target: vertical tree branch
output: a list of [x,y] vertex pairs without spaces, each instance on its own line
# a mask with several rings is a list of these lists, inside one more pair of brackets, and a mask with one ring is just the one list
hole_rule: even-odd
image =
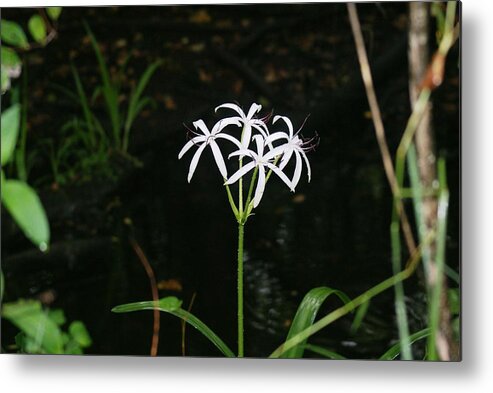
[[[409,12],[409,35],[408,39],[409,45],[408,55],[409,63],[409,89],[411,106],[414,110],[422,85],[427,73],[429,61],[429,4],[422,2],[411,2]],[[451,360],[452,333],[450,322],[450,313],[447,298],[447,287],[444,274],[439,275],[437,271],[436,254],[437,248],[436,239],[423,250],[423,259],[428,290],[434,287],[440,281],[441,286],[440,303],[440,328],[437,334],[437,348],[440,359],[445,360]],[[420,181],[424,190],[436,189],[438,182],[436,168],[436,156],[434,142],[434,134],[432,126],[432,103],[428,101],[421,120],[415,132],[415,141]],[[426,233],[437,228],[438,201],[436,195],[428,193],[422,197],[422,204],[421,219],[417,221],[422,223],[419,232]]]

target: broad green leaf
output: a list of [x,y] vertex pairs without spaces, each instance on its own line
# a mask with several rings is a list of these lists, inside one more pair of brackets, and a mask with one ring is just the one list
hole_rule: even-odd
[[44,44],[46,39],[46,35],[47,33],[45,23],[43,20],[41,16],[36,14],[36,15],[31,16],[31,17],[28,22],[28,27],[31,34],[35,41],[41,44]]
[[[396,358],[400,353],[401,348],[401,344],[402,343],[398,342],[395,344],[387,351],[380,357],[380,360],[392,360]],[[422,330],[410,335],[409,337],[410,343],[410,345],[417,341],[427,337],[430,335],[430,328],[426,328]]]
[[169,313],[183,320],[191,325],[203,334],[207,338],[227,357],[235,357],[234,353],[227,346],[210,328],[192,314],[181,308],[182,301],[175,297],[171,296],[160,299],[157,303],[153,301],[146,301],[126,304],[117,306],[112,309],[113,312],[120,313],[144,310],[152,310],[157,309],[164,312]]
[[47,250],[50,238],[50,229],[45,211],[37,194],[27,183],[17,180],[5,180],[2,192],[2,202],[26,236],[43,251]]
[[335,352],[319,346],[310,344],[306,344],[305,343],[304,348],[319,355],[323,356],[327,358],[337,360],[341,360],[346,359],[345,357]]
[[51,308],[48,312],[48,315],[50,318],[52,320],[58,325],[60,326],[64,324],[65,324],[66,320],[65,315],[62,309],[55,309],[51,310]]
[[58,19],[62,11],[62,7],[49,7],[45,9],[47,13],[50,18],[50,19],[54,20],[54,21]]
[[15,22],[5,20],[1,20],[0,32],[2,44],[8,44],[17,47],[22,48],[26,48],[29,46],[27,38],[21,26]]
[[3,46],[1,48],[1,62],[2,66],[7,67],[13,68],[16,67],[21,67],[21,61],[19,57],[13,49]]
[[75,321],[70,324],[69,328],[69,332],[74,341],[82,348],[88,347],[92,345],[92,340],[83,322],[79,321]]
[[20,118],[20,104],[15,104],[10,107],[2,113],[1,118],[1,164],[2,166],[9,162],[12,158],[15,147],[17,140],[19,130]]
[[16,326],[28,337],[33,340],[36,345],[40,345],[46,353],[55,354],[59,354],[63,353],[63,344],[61,331],[56,324],[49,317],[47,312],[43,310],[39,301],[29,300],[21,300],[14,303],[7,303],[3,305],[2,312],[2,316]]
[[[324,301],[331,295],[335,295],[341,299],[346,304],[350,302],[350,300],[343,292],[327,287],[317,287],[309,291],[305,296],[299,306],[288,334],[286,341],[290,339],[313,324],[320,308]],[[305,340],[298,345],[286,351],[285,353],[280,356],[283,358],[303,358]]]
[[10,79],[19,77],[22,69],[22,65],[21,61],[15,51],[10,48],[6,47],[2,44],[1,51],[1,92],[3,93],[9,89],[11,85]]
[[452,315],[458,315],[460,312],[460,295],[459,288],[453,288],[448,290],[448,296],[449,308]]

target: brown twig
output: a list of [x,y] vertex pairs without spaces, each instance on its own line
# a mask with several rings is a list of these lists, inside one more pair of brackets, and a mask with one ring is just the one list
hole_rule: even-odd
[[[383,162],[385,172],[393,194],[395,198],[400,197],[400,192],[389,148],[386,140],[384,127],[380,110],[373,83],[372,76],[367,56],[360,24],[355,4],[348,2],[347,6],[349,14],[349,18],[354,38],[363,81],[368,99],[374,125],[376,136]],[[404,236],[408,250],[411,255],[416,251],[416,245],[409,221],[405,212],[401,199],[399,198],[396,205],[401,222]]]
[[[151,288],[153,301],[157,304],[159,301],[159,297],[157,285],[155,275],[151,266],[146,256],[141,248],[134,238],[130,238],[129,241],[131,245],[143,266],[148,276]],[[156,307],[153,311],[153,334],[151,343],[151,347],[150,356],[157,356],[158,346],[159,341],[160,319],[160,312]]]
[[[182,319],[181,323],[182,325],[182,344],[181,342],[182,350],[182,356],[186,356],[185,345],[185,341],[186,323],[186,319]],[[196,295],[196,292],[193,293],[193,294],[189,305],[187,310],[190,314]]]

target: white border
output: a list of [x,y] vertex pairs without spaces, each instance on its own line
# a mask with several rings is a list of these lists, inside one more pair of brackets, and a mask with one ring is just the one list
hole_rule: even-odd
[[[493,69],[491,40],[493,36],[492,0],[465,0],[463,6],[463,155],[462,159],[463,177],[462,213],[463,221],[463,287],[464,291],[463,318],[463,362],[454,364],[352,361],[348,362],[322,361],[285,361],[249,360],[113,357],[0,356],[0,386],[2,390],[10,387],[12,391],[88,392],[92,391],[127,392],[187,392],[195,390],[202,392],[239,392],[274,391],[293,392],[322,390],[333,392],[423,392],[434,391],[461,392],[490,391],[493,386],[493,370],[491,365],[493,354],[493,315],[492,296],[493,261],[491,253],[493,242],[493,185],[493,129],[491,120],[493,116]],[[71,2],[2,0],[2,7],[8,6],[75,5]],[[76,1],[76,5],[132,4],[127,1]],[[162,4],[167,2],[145,0],[144,4]],[[217,1],[213,3],[238,3],[234,1]],[[179,3],[203,3],[195,1],[183,1]]]

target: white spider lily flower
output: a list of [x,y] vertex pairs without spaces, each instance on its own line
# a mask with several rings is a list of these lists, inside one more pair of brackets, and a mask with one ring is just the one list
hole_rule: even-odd
[[215,108],[216,113],[219,109],[224,108],[231,109],[237,112],[239,116],[233,116],[224,120],[231,120],[235,119],[240,121],[243,125],[243,129],[241,137],[241,144],[244,149],[248,149],[251,141],[252,135],[252,128],[254,128],[260,132],[266,139],[269,134],[267,127],[263,120],[255,118],[253,117],[261,110],[262,106],[258,104],[254,103],[250,106],[249,112],[245,115],[244,111],[238,105],[231,103],[227,103],[219,106]]
[[264,192],[266,183],[266,169],[270,169],[279,176],[288,187],[293,191],[294,191],[290,180],[281,170],[272,163],[272,160],[277,156],[282,153],[282,149],[277,148],[264,153],[265,145],[265,139],[260,135],[255,135],[253,138],[256,144],[257,152],[247,149],[242,148],[239,150],[230,154],[229,157],[236,156],[250,156],[252,161],[243,166],[226,181],[224,185],[230,185],[234,183],[247,173],[256,167],[258,168],[258,178],[253,201],[253,207],[256,208],[260,202]]
[[204,135],[198,134],[187,142],[178,155],[178,159],[181,159],[186,152],[193,146],[195,145],[199,146],[191,161],[187,180],[190,182],[196,168],[201,155],[206,147],[210,145],[216,163],[219,170],[225,180],[227,177],[227,169],[221,152],[216,140],[221,138],[229,140],[241,149],[243,147],[238,140],[229,134],[221,132],[227,126],[232,125],[241,126],[239,120],[234,118],[230,118],[219,120],[214,126],[210,132],[203,120],[195,121],[193,124],[196,130],[200,130]]
[[309,161],[306,155],[304,143],[302,139],[298,135],[299,131],[296,133],[293,132],[293,126],[291,120],[287,117],[278,115],[273,118],[273,123],[280,119],[284,120],[288,128],[288,133],[284,132],[276,132],[267,137],[265,143],[270,144],[276,140],[285,139],[287,142],[280,146],[275,148],[276,149],[282,148],[283,154],[279,167],[282,171],[290,160],[294,153],[296,164],[294,174],[291,180],[293,188],[294,189],[299,182],[302,170],[302,157],[304,160],[307,168],[308,182],[311,180],[311,170]]

